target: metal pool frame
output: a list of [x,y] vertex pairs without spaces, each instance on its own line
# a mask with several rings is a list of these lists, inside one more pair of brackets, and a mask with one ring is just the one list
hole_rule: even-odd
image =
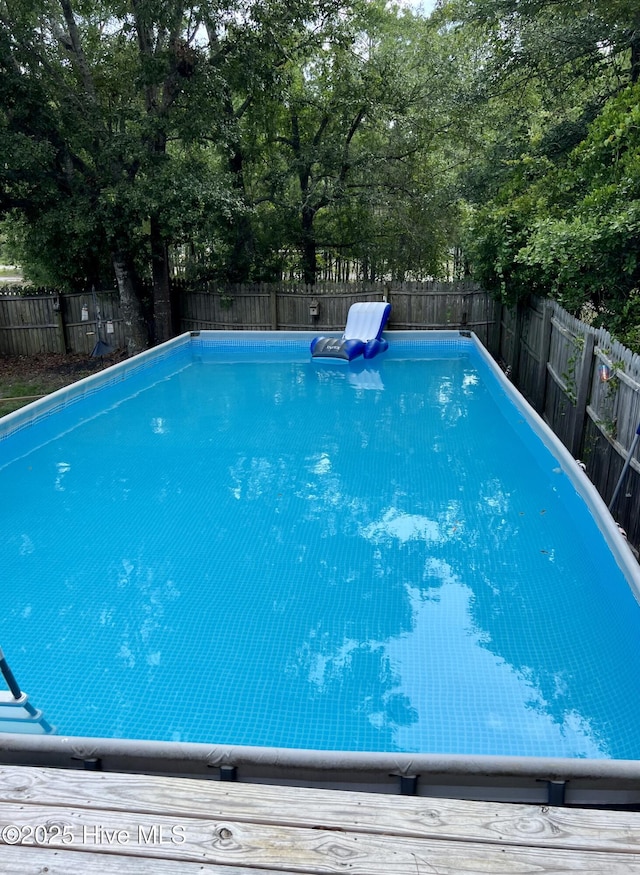
[[[255,782],[498,801],[513,801],[559,805],[640,806],[640,761],[620,760],[330,751],[29,734],[0,733],[0,759],[1,763],[191,776],[214,780]],[[590,510],[636,598],[640,603],[640,567],[599,494],[566,448],[516,390],[473,333],[453,331],[386,331],[391,351],[396,340],[445,340],[472,345],[543,443],[549,448]],[[236,349],[243,339],[269,346],[273,341],[309,344],[316,332],[226,331],[191,332],[73,384],[0,419],[0,444],[7,435],[28,428],[41,416],[48,416],[107,385],[113,385],[196,342],[218,342]]]

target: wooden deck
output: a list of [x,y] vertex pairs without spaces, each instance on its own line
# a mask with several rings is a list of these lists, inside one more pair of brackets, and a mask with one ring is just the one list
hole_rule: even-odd
[[355,875],[465,873],[640,873],[640,813],[477,802],[220,782],[192,779],[9,766],[0,767],[0,873],[46,873],[52,875],[156,873],[160,875],[216,875],[262,875],[266,873],[351,873]]

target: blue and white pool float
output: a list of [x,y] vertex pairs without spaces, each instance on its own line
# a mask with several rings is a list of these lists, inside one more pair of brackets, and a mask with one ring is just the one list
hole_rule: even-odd
[[382,333],[390,315],[391,304],[384,302],[360,302],[352,305],[349,310],[345,330],[341,338],[318,336],[311,341],[310,349],[313,358],[326,358],[350,361],[361,355],[366,359],[371,359],[388,348],[388,342],[382,338]]

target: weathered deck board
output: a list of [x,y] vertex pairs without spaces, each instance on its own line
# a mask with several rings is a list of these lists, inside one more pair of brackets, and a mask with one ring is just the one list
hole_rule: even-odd
[[0,859],[3,875],[32,875],[44,873],[48,875],[112,875],[129,875],[133,873],[152,872],[158,875],[192,875],[199,873],[214,875],[288,875],[292,873],[331,873],[335,872],[366,873],[384,872],[388,875],[434,875],[477,875],[484,872],[493,875],[535,875],[555,873],[583,873],[587,875],[633,875],[639,871],[637,861],[629,862],[623,855],[579,854],[563,851],[550,857],[539,849],[532,850],[516,849],[503,850],[480,845],[422,847],[402,860],[392,848],[377,859],[374,865],[360,852],[361,859],[343,858],[332,861],[320,854],[318,861],[296,858],[285,849],[288,859],[285,869],[274,867],[267,859],[259,859],[257,866],[252,868],[242,865],[240,855],[225,864],[215,864],[206,859],[187,861],[171,857],[161,859],[148,855],[138,856],[126,854],[23,847],[2,848]]
[[[180,862],[173,860],[149,860],[117,854],[97,854],[79,853],[75,851],[36,847],[0,847],[0,871],[5,875],[69,875],[140,875],[140,873],[153,873],[153,875],[265,875],[265,870],[255,868],[219,866],[206,863]],[[290,875],[290,870],[286,871],[269,870],[270,875]]]
[[26,803],[85,808],[154,815],[203,817],[266,824],[270,823],[328,829],[347,829],[375,834],[439,838],[522,844],[543,847],[585,847],[592,850],[635,849],[640,855],[640,835],[629,835],[629,828],[640,828],[640,813],[552,808],[545,806],[477,802],[305,789],[268,785],[233,784],[163,776],[127,775],[116,776],[108,773],[17,767],[0,767],[0,810],[5,811],[5,804],[22,805]]
[[543,807],[245,784],[233,784],[182,778],[0,766],[0,870],[4,873],[121,873],[146,871],[189,874],[201,871],[231,875],[254,875],[258,872],[359,873],[507,873],[640,873],[640,813]]

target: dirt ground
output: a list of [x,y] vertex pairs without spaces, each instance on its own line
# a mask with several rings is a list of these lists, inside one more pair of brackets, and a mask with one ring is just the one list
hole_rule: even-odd
[[119,360],[122,356],[117,353],[105,357],[93,359],[86,355],[43,354],[32,356],[12,356],[0,355],[0,417],[17,409],[27,403],[105,368]]

